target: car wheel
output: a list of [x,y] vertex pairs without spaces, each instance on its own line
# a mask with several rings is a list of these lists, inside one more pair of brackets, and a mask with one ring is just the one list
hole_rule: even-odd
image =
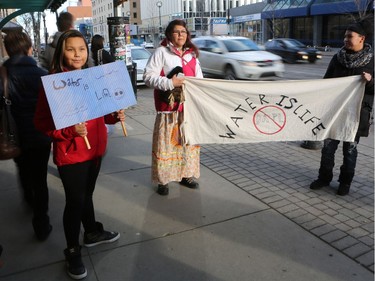
[[225,70],[224,79],[229,80],[236,80],[236,75],[232,66],[227,66]]

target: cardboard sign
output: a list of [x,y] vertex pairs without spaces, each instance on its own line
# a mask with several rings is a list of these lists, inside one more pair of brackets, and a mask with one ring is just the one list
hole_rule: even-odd
[[86,69],[60,73],[49,75],[42,77],[42,81],[55,125],[56,129],[60,129],[103,116],[110,113],[123,109],[136,104],[136,101],[130,77],[124,61],[118,61],[111,63]]

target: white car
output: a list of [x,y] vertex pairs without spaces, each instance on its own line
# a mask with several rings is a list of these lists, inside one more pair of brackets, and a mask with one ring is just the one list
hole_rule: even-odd
[[247,80],[263,80],[278,77],[282,77],[285,71],[283,62],[281,57],[260,49],[253,41],[245,37],[221,36],[205,36],[192,39],[194,44],[199,48],[200,55],[199,58],[203,73],[218,76],[230,80],[242,79]]
[[151,55],[149,51],[142,47],[138,46],[134,46],[130,47],[131,51],[132,61],[136,63],[137,65],[136,67],[137,71],[137,75],[136,81],[137,79],[137,85],[144,85],[143,77],[143,73],[148,60]]
[[142,47],[147,48],[154,48],[154,44],[151,42],[143,42],[141,45]]

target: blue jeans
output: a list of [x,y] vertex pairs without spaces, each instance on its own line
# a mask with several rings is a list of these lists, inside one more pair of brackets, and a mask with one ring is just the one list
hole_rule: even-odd
[[[354,142],[343,142],[343,163],[340,168],[339,182],[343,184],[351,184],[355,171],[357,156],[357,145],[359,142],[360,137],[356,135]],[[328,183],[332,181],[333,175],[333,169],[335,162],[335,153],[338,147],[340,141],[331,139],[325,139],[324,144],[321,155],[321,160],[319,172],[319,179],[324,182]]]

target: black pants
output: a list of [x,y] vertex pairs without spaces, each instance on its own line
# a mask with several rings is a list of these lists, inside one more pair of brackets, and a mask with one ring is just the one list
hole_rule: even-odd
[[20,156],[14,159],[17,167],[20,184],[23,190],[24,195],[28,202],[32,204],[34,215],[33,221],[47,222],[49,219],[47,214],[48,212],[48,202],[49,198],[47,182],[48,163],[51,150],[51,144],[38,147],[22,149],[22,152]]
[[[360,137],[357,136],[354,142],[343,142],[343,163],[340,168],[339,182],[343,184],[351,184],[355,171],[357,156],[357,145],[359,142]],[[333,176],[333,169],[335,162],[335,153],[338,147],[340,141],[331,139],[324,140],[324,146],[322,150],[321,164],[319,171],[319,179],[323,181],[328,183],[332,180]]]
[[63,216],[63,225],[68,248],[79,246],[79,238],[81,222],[82,222],[85,232],[92,232],[96,230],[96,223],[94,211],[93,198],[92,198],[97,178],[100,170],[101,162],[101,158],[75,164],[62,166],[58,167],[59,172],[65,191],[66,203]]

